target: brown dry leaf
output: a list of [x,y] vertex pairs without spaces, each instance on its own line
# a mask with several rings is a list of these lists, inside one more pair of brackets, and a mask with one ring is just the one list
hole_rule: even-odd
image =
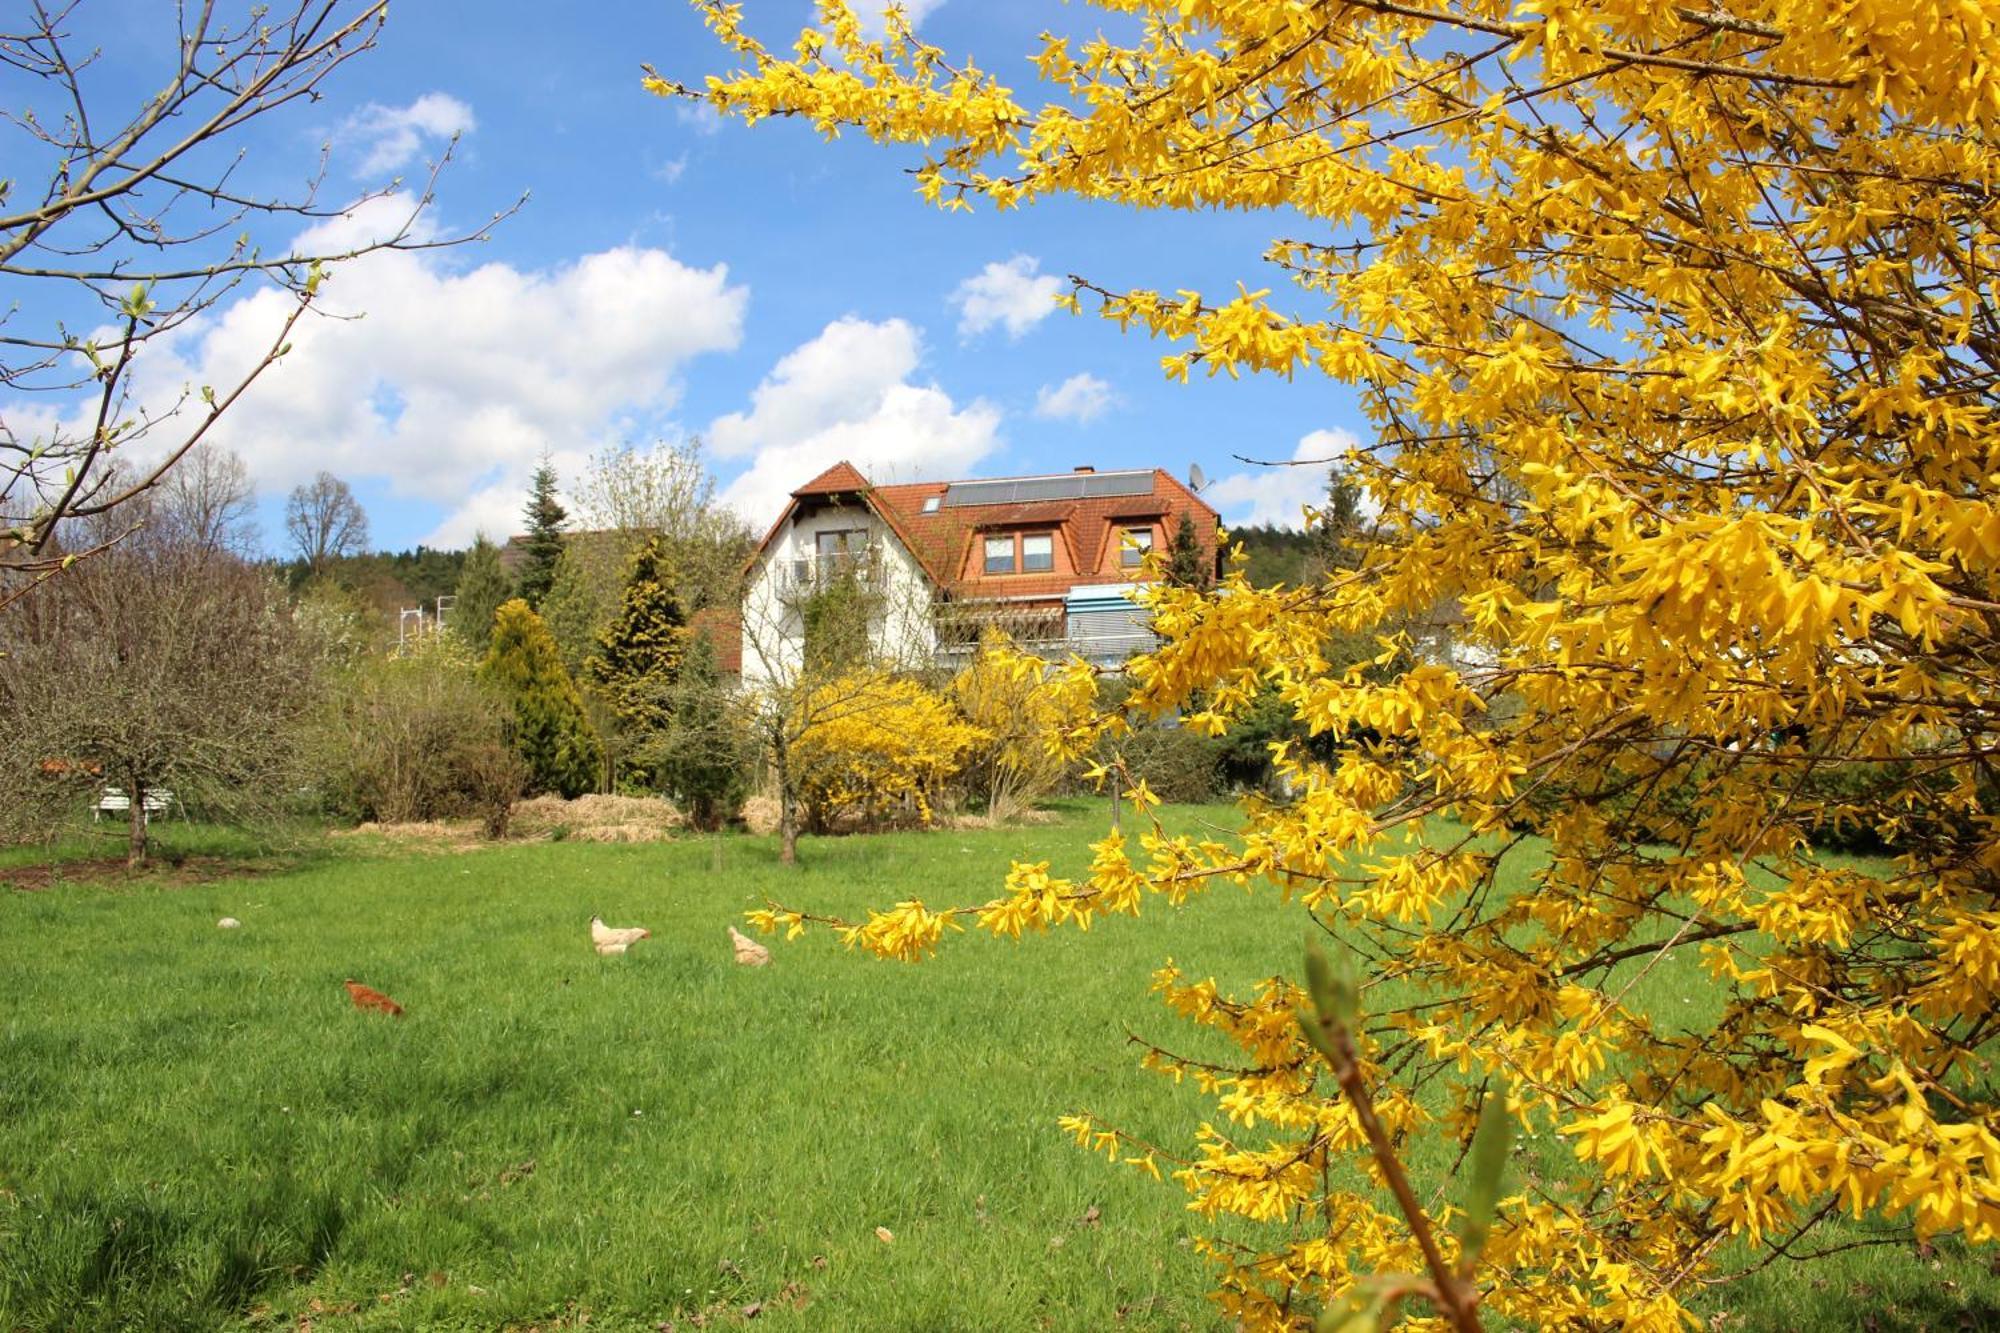
[[749,966],[764,966],[770,962],[771,955],[769,950],[743,934],[732,925],[727,928],[734,950],[735,961],[739,964]]
[[886,1244],[893,1243],[895,1238],[893,1232],[885,1226],[877,1226],[874,1231],[878,1240]]
[[1099,1225],[1101,1217],[1101,1208],[1093,1203],[1080,1218],[1080,1225],[1086,1227],[1095,1227]]
[[825,1270],[828,1266],[828,1259],[823,1254],[815,1254],[810,1261],[812,1267],[817,1270]]
[[745,1320],[755,1319],[763,1311],[763,1303],[759,1301],[754,1301],[742,1307],[739,1312]]

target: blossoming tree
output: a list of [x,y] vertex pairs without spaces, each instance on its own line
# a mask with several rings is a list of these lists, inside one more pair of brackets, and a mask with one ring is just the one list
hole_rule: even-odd
[[[1486,1100],[1569,1146],[1514,1182],[1482,1250],[1462,1257],[1442,1226],[1419,1236],[1365,1146],[1361,1113],[1293,1017],[1302,993],[1279,978],[1242,997],[1167,968],[1157,986],[1173,1009],[1237,1042],[1233,1064],[1147,1057],[1215,1093],[1223,1112],[1174,1171],[1198,1210],[1272,1223],[1264,1246],[1213,1245],[1222,1305],[1247,1328],[1301,1327],[1371,1274],[1426,1271],[1420,1239],[1466,1276],[1445,1313],[1462,1328],[1485,1312],[1548,1326],[1684,1329],[1702,1287],[1813,1246],[1804,1236],[1843,1212],[1990,1243],[2000,1222],[2000,1104],[1989,1071],[2000,982],[2000,678],[2000,432],[1993,419],[2000,373],[2000,11],[1959,0],[1700,0],[1096,0],[1137,19],[1132,39],[1048,37],[1034,60],[1051,93],[1032,102],[897,25],[875,42],[837,4],[783,53],[750,36],[734,3],[702,6],[739,68],[695,91],[653,75],[650,86],[750,121],[784,115],[922,148],[921,193],[949,210],[1073,195],[1145,209],[1267,209],[1282,287],[1165,294],[1079,280],[1069,302],[1173,341],[1165,373],[1320,375],[1353,387],[1374,434],[1345,464],[1381,511],[1367,558],[1307,590],[1161,591],[1162,649],[1135,667],[1137,705],[1217,729],[1273,685],[1335,757],[1279,756],[1297,797],[1248,807],[1240,840],[1110,836],[1077,882],[1021,865],[991,903],[900,905],[843,927],[877,953],[919,958],[955,923],[1012,935],[1193,899],[1216,882],[1255,885],[1366,960],[1356,1067],[1394,1144],[1467,1140]],[[1380,626],[1389,674],[1331,668],[1321,646]],[[1815,841],[1861,831],[1895,853],[1888,871],[1819,856]],[[1714,990],[1698,1019],[1646,1003],[1666,975]],[[1083,1141],[1157,1171],[1165,1153],[1078,1118]],[[1448,609],[1453,649],[1415,649],[1404,627]],[[1089,672],[1073,666],[1048,688],[1088,695]],[[1449,1220],[1451,1193],[1423,1191],[1432,1225]]]

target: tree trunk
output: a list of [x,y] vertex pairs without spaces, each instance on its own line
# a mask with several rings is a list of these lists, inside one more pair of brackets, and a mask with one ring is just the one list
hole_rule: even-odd
[[148,831],[145,807],[146,788],[142,778],[128,777],[127,792],[130,802],[128,813],[128,867],[138,867],[144,864],[148,849]]
[[789,765],[788,747],[782,731],[774,738],[773,753],[773,765],[778,787],[780,848],[779,858],[782,865],[796,865],[799,829],[796,794]]

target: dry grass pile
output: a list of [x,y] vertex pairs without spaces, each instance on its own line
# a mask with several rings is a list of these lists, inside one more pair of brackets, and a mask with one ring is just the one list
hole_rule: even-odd
[[380,822],[365,821],[353,828],[331,830],[331,837],[378,837],[390,843],[413,850],[422,849],[465,851],[487,844],[477,820]]
[[739,815],[748,833],[761,836],[777,833],[779,821],[779,804],[774,796],[760,794],[751,796],[744,801]]
[[656,842],[671,839],[684,822],[676,809],[662,798],[591,794],[568,800],[550,794],[515,804],[509,828],[511,837],[563,839],[604,843]]

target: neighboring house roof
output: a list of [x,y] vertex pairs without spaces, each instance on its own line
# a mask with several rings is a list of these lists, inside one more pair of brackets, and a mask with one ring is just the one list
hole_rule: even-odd
[[[875,486],[844,460],[797,489],[751,559],[759,558],[802,505],[849,496],[858,498],[887,525],[935,583],[960,599],[1060,597],[1079,585],[1130,583],[1138,571],[1120,566],[1115,554],[1123,527],[1158,526],[1155,542],[1163,547],[1173,533],[1168,518],[1184,515],[1193,522],[1206,567],[1214,568],[1219,513],[1164,469],[1134,470],[1150,480],[1144,492],[993,503],[945,503],[950,489],[968,482],[932,482]],[[1065,555],[1049,573],[984,575],[978,544],[984,536],[1032,530],[1055,533]],[[1054,483],[1079,474],[1096,475],[1094,469],[1082,468],[1071,474],[981,480],[988,482]]]
[[[526,534],[516,534],[508,537],[499,547],[498,555],[504,571],[517,578],[528,561],[528,544],[531,538]],[[613,529],[592,529],[588,530],[565,530],[562,535],[565,547],[607,545],[624,540],[627,535]]]

